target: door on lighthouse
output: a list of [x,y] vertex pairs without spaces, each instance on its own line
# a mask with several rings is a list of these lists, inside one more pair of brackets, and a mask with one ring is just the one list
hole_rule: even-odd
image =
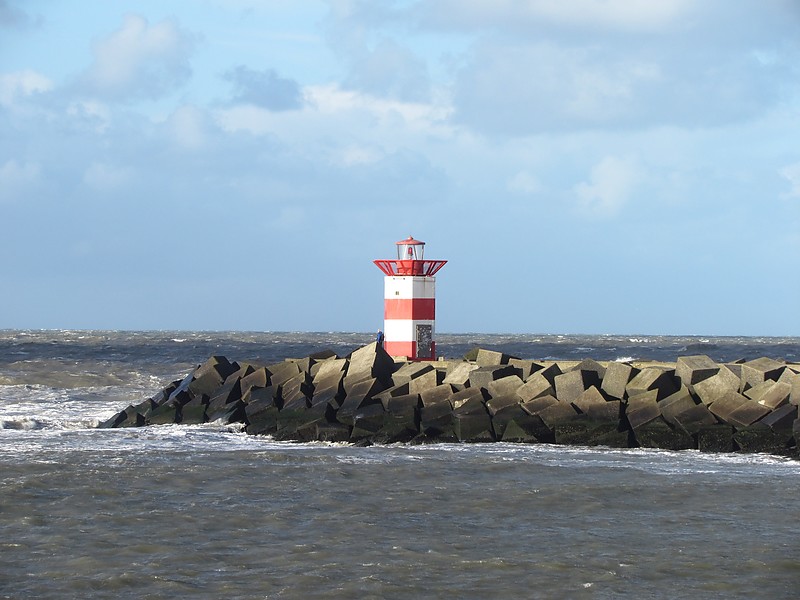
[[432,325],[428,324],[416,324],[416,331],[417,358],[427,359],[432,357]]

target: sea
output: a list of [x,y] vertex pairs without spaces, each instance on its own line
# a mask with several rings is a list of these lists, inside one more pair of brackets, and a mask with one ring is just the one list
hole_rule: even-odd
[[[0,330],[0,599],[369,598],[797,598],[800,594],[800,462],[777,456],[555,446],[544,444],[462,444],[349,446],[345,444],[280,442],[219,423],[102,430],[94,427],[129,404],[140,402],[213,355],[272,363],[329,349],[342,356],[373,340],[370,333],[317,333],[165,332]],[[720,362],[768,357],[800,363],[800,338],[629,336],[439,334],[438,355],[456,359],[477,346],[532,359],[673,361],[681,355],[705,354]]]

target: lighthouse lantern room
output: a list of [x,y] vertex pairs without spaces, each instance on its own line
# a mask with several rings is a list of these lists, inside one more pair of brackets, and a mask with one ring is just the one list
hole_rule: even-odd
[[424,243],[409,236],[407,239],[397,242],[397,259],[383,259],[373,261],[385,275],[384,284],[384,348],[391,356],[402,356],[412,360],[436,360],[434,335],[435,313],[435,274],[446,264],[446,260],[424,260]]

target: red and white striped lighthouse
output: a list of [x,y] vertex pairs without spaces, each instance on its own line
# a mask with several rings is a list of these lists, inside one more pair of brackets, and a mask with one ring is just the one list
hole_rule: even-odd
[[425,243],[410,237],[397,243],[397,259],[386,259],[372,261],[386,274],[384,286],[384,348],[389,355],[406,357],[410,360],[435,360],[435,342],[433,338],[435,319],[435,274],[446,264],[446,260],[424,260],[423,256]]

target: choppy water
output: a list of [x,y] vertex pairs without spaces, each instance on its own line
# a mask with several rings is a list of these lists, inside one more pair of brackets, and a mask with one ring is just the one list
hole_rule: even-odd
[[[576,598],[645,597],[796,598],[800,585],[800,463],[763,455],[725,455],[508,444],[352,447],[341,445],[279,443],[214,425],[95,430],[92,424],[147,396],[213,354],[275,361],[329,348],[343,355],[371,339],[369,334],[258,334],[55,332],[4,331],[0,341],[0,598],[482,598],[487,597]],[[674,360],[678,355],[704,353],[719,361],[766,356],[798,361],[800,339],[788,339],[439,335],[439,353],[457,357],[477,344],[525,357]]]

